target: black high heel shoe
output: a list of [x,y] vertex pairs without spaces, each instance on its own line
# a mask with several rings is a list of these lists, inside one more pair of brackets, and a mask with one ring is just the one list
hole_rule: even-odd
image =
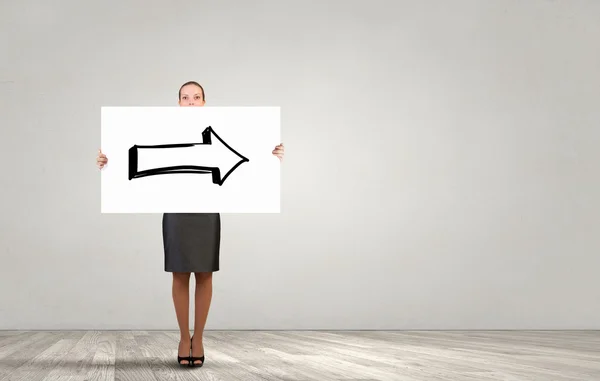
[[[184,366],[190,366],[191,362],[191,357],[189,356],[179,356],[179,354],[178,353],[177,360],[179,364],[179,365]],[[186,364],[182,364],[182,361],[185,360],[189,362]]]
[[[190,354],[189,360],[190,358],[190,366],[195,367],[202,367],[204,364],[205,356],[203,355],[200,357],[195,357],[191,355]],[[202,362],[199,364],[194,363],[199,360],[200,361]],[[193,349],[193,345],[191,345],[191,350]],[[193,335],[192,337],[192,342],[193,340]]]

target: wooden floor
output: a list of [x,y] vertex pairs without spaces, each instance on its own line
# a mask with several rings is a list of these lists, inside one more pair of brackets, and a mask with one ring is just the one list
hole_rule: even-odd
[[62,381],[139,380],[209,380],[213,381],[294,380],[326,381],[331,380],[404,380],[451,381],[456,380],[591,381],[600,380],[600,332],[587,331],[551,332],[524,331],[458,332],[414,331],[378,332],[291,332],[209,331],[205,333],[206,365],[201,368],[180,367],[176,362],[178,332],[117,331],[95,332],[26,332],[0,331],[0,381],[11,380],[33,381],[44,380]]

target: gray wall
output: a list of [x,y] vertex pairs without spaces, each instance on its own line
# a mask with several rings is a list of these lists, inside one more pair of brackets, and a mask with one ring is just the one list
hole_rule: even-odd
[[0,329],[175,329],[176,323],[171,301],[171,277],[163,269],[160,215],[100,215],[100,176],[94,162],[100,139],[100,106],[176,105],[178,86],[191,78],[205,84],[208,105],[282,106],[282,137],[288,153],[282,169],[282,215],[223,215],[222,271],[215,276],[215,292],[207,329],[600,328],[600,183],[599,179],[600,107],[600,1],[277,1],[2,1],[0,9],[0,129],[2,187],[0,256]]

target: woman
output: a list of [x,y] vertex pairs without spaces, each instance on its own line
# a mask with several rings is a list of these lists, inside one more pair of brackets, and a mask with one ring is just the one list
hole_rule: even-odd
[[[220,240],[221,223],[219,213],[164,213],[162,221],[165,271],[173,273],[172,294],[177,319],[180,331],[180,339],[177,358],[180,365],[202,366],[204,362],[203,334],[212,297],[212,273],[219,270]],[[205,96],[203,87],[196,82],[191,81],[182,85],[179,91],[179,106],[184,107],[200,107],[205,105]],[[190,337],[189,326],[189,283],[192,272],[196,278],[195,296],[195,306],[194,335]],[[108,159],[100,150],[97,157],[97,165],[101,170],[107,163]],[[284,148],[281,143],[275,147],[272,154],[283,160]]]

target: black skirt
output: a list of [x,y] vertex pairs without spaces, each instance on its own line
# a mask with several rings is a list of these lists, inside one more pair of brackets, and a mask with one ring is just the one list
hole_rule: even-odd
[[221,226],[220,213],[164,213],[162,221],[162,225],[164,252],[164,268],[166,272],[182,272],[186,273],[197,272],[214,272],[219,271],[219,265]]

